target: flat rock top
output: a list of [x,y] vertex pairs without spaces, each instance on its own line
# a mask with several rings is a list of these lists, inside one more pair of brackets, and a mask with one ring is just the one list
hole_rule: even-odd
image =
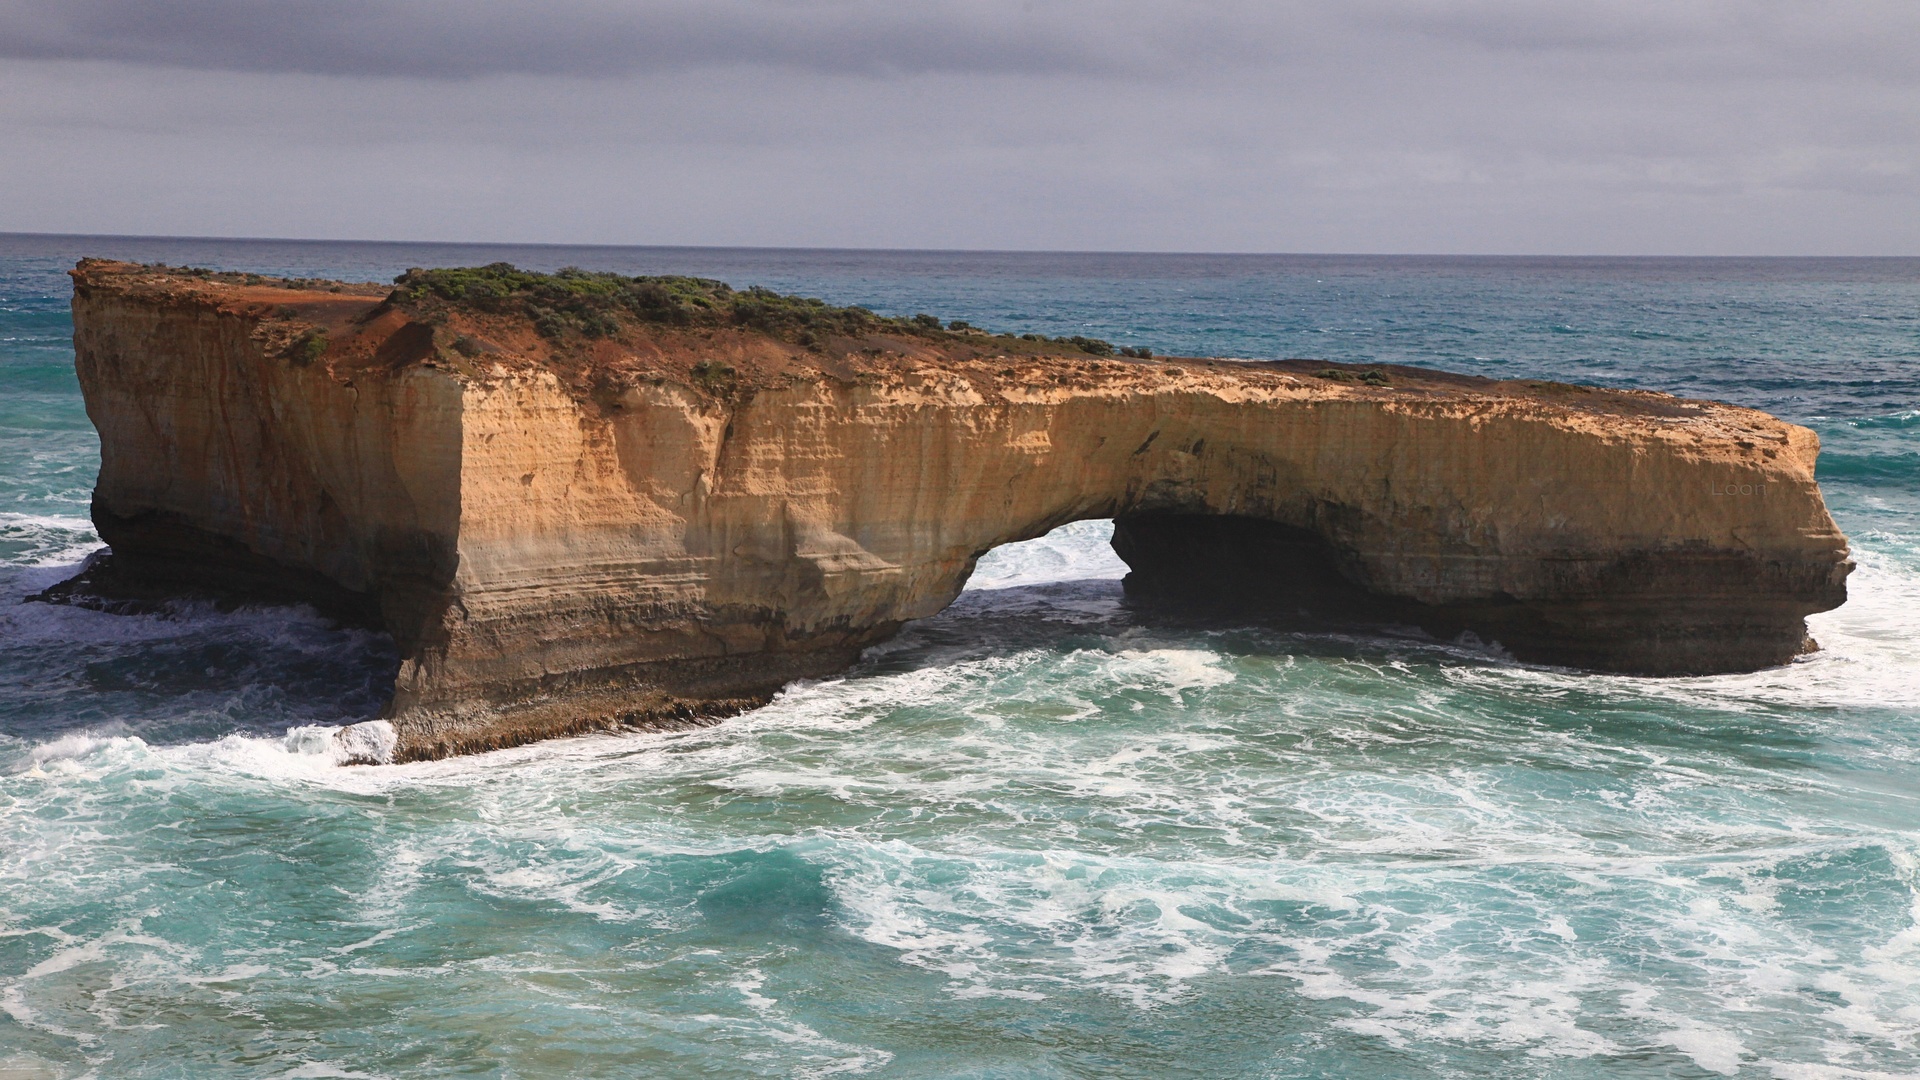
[[1390,407],[1507,416],[1530,414],[1572,427],[1727,442],[1770,459],[1800,430],[1756,410],[1656,393],[1531,380],[1501,381],[1422,368],[1295,359],[1266,361],[1180,357],[1120,357],[1104,342],[942,328],[937,321],[887,318],[866,311],[691,278],[633,278],[573,272],[542,276],[499,265],[471,270],[409,271],[395,286],[272,277],[87,259],[72,270],[77,298],[116,295],[138,303],[253,318],[264,352],[320,368],[343,380],[414,365],[443,368],[479,382],[544,368],[584,399],[606,401],[639,382],[672,381],[719,399],[746,401],[762,390],[823,379],[904,388],[959,378],[984,397],[1029,401],[1079,396],[1200,392],[1249,401],[1373,401]]

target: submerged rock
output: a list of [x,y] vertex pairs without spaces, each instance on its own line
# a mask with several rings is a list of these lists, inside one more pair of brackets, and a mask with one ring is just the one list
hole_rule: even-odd
[[87,261],[74,271],[77,370],[103,449],[92,514],[113,555],[89,580],[147,593],[182,588],[308,602],[391,632],[403,658],[379,746],[353,746],[355,760],[416,760],[605,727],[697,724],[764,700],[788,680],[838,671],[868,645],[952,602],[984,552],[1081,518],[1112,517],[1136,602],[1258,617],[1407,623],[1496,642],[1520,659],[1646,674],[1730,672],[1784,663],[1808,646],[1803,617],[1844,602],[1848,550],[1814,483],[1815,434],[1753,410],[1644,392],[1480,379],[1402,367],[1110,357],[1103,342],[995,336],[690,280],[530,275],[502,267],[408,274],[395,290]]

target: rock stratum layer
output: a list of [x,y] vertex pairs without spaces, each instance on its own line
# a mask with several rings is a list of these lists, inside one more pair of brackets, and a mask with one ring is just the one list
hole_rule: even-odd
[[1051,342],[925,330],[891,319],[755,326],[616,318],[591,326],[544,308],[452,303],[415,290],[257,279],[87,260],[74,273],[77,368],[103,454],[93,513],[119,581],[306,599],[389,630],[402,656],[390,707],[395,760],[421,759],[615,725],[681,723],[760,702],[786,681],[838,671],[868,646],[953,601],[982,553],[1078,519],[1112,517],[1132,599],[1259,616],[1416,624],[1442,636],[1471,632],[1525,660],[1651,675],[1740,671],[1786,662],[1807,647],[1804,616],[1843,603],[1848,550],[1815,485],[1816,435],[1753,410],[1656,394],[1315,363],[1108,359]]

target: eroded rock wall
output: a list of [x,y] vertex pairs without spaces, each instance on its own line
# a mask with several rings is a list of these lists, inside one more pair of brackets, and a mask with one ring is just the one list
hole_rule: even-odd
[[[470,750],[603,725],[692,717],[757,701],[791,678],[831,673],[900,625],[951,603],[983,552],[1076,519],[1115,516],[1141,599],[1229,596],[1266,611],[1374,615],[1497,639],[1518,656],[1626,671],[1738,671],[1786,661],[1802,646],[1805,615],[1843,601],[1847,550],[1813,483],[1814,434],[1750,410],[1644,394],[1519,385],[1397,371],[1388,388],[1318,376],[1311,366],[994,356],[990,346],[942,356],[906,344],[823,358],[795,349],[752,367],[769,346],[736,338],[627,342],[600,378],[506,349],[463,360],[436,344],[446,333],[382,308],[376,297],[254,296],[234,286],[166,283],[108,264],[80,270],[75,307],[81,380],[104,443],[97,512],[114,550],[192,562],[192,536],[227,539],[290,573],[310,573],[371,598],[401,642],[404,660],[391,710],[401,758]],[[166,549],[118,521],[178,522],[188,539]],[[326,353],[304,364],[284,353],[286,340],[327,327]],[[697,365],[721,360],[741,379],[717,389]]]
[[[460,525],[460,432],[464,387],[444,371],[414,366],[362,379],[345,378],[277,355],[274,336],[260,334],[263,317],[279,308],[187,291],[154,291],[136,297],[78,279],[74,300],[76,362],[89,416],[101,435],[101,469],[93,500],[94,522],[119,559],[147,560],[146,572],[214,586],[239,578],[310,574],[333,586],[332,607],[359,601],[411,651],[434,636],[452,575]],[[319,308],[363,309],[366,304],[326,294],[307,305]],[[318,587],[303,578],[288,583],[295,593]]]

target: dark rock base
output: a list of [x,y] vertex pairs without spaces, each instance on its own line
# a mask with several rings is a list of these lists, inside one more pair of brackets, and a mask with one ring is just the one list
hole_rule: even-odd
[[1123,583],[1130,602],[1150,610],[1294,626],[1415,626],[1443,640],[1470,633],[1523,661],[1629,674],[1676,676],[1745,672],[1785,663],[1813,647],[1803,617],[1845,601],[1844,569],[1764,563],[1741,552],[1685,549],[1639,553],[1605,562],[1572,558],[1547,565],[1552,602],[1497,596],[1440,606],[1376,593],[1367,588],[1358,561],[1308,530],[1243,517],[1147,514],[1116,519],[1113,547],[1132,570]]

